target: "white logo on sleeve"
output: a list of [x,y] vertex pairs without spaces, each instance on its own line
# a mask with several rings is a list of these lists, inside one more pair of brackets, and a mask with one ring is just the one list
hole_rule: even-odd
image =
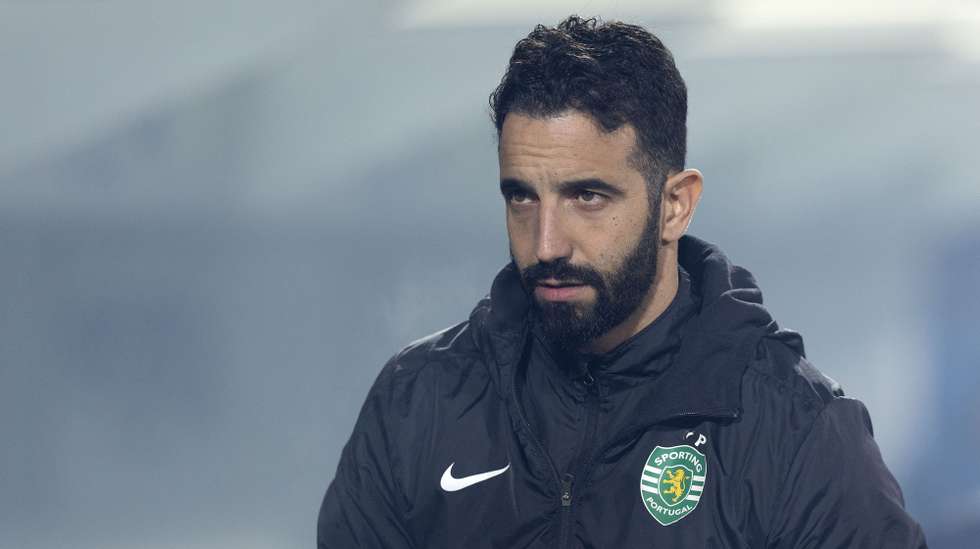
[[441,478],[440,485],[443,490],[447,492],[451,492],[458,491],[473,485],[492,478],[501,474],[508,470],[510,465],[509,463],[503,468],[476,474],[463,477],[457,478],[452,475],[452,470],[455,463],[451,463],[449,467],[446,469]]

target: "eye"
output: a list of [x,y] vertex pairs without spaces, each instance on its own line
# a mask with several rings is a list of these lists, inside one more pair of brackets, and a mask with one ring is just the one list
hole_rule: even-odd
[[506,193],[506,198],[508,202],[517,205],[521,205],[525,204],[530,203],[531,199],[529,195],[525,192],[520,190],[511,190]]
[[604,195],[591,191],[582,191],[577,194],[578,201],[584,205],[591,207],[596,207],[602,205],[606,197]]

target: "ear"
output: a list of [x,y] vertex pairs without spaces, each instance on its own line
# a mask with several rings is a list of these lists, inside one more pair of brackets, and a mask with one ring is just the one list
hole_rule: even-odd
[[702,174],[697,169],[686,169],[668,176],[663,187],[661,201],[661,238],[664,243],[675,242],[681,238],[689,225],[702,192],[703,180]]

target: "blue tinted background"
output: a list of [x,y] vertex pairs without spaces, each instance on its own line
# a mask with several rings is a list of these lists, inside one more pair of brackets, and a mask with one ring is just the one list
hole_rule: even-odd
[[[276,2],[13,2],[0,5],[0,409],[0,548],[312,547],[318,506],[367,389],[384,361],[407,342],[464,319],[508,257],[494,145],[485,105],[515,42],[537,21],[553,24],[572,9],[547,2],[452,8],[433,2],[340,4],[294,0]],[[963,13],[908,2],[906,19],[827,14],[811,2],[773,22],[762,11],[705,1],[688,4],[582,2],[579,13],[623,17],[650,26],[672,48],[690,89],[689,165],[703,170],[707,183],[691,232],[717,244],[755,274],[779,323],[803,333],[811,360],[870,408],[879,445],[934,547],[965,547],[980,534],[979,399],[980,184],[975,171],[980,123],[980,56]]]

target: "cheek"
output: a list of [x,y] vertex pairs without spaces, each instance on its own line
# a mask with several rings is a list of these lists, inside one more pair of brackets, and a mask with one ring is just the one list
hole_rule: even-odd
[[528,230],[526,224],[515,220],[508,215],[506,226],[511,253],[517,261],[519,266],[526,266],[529,262],[529,255],[530,251],[533,247],[532,236]]
[[587,233],[590,239],[590,247],[593,251],[595,266],[608,275],[618,270],[622,265],[630,251],[634,249],[642,235],[643,226],[625,222],[620,218],[611,218],[608,223],[604,224],[601,228],[597,227]]

